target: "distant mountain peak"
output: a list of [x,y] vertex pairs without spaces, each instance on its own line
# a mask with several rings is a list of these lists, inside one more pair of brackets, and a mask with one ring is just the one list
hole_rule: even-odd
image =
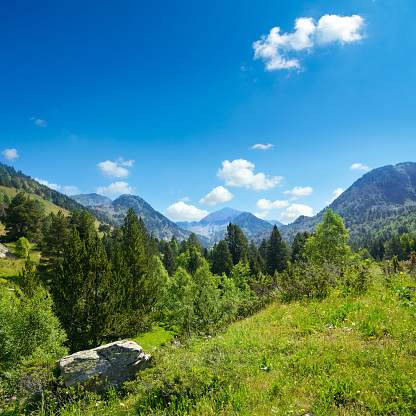
[[222,225],[231,222],[243,212],[227,207],[225,207],[208,215],[198,222],[202,225]]
[[100,195],[96,193],[91,193],[89,194],[81,194],[72,196],[72,200],[73,199],[78,202],[85,206],[107,205],[111,204],[113,202],[110,198]]

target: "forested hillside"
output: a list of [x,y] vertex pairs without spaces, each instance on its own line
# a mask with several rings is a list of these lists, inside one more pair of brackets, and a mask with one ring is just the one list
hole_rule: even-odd
[[84,206],[66,195],[51,189],[46,186],[39,183],[29,176],[25,175],[21,171],[17,171],[12,167],[0,163],[0,185],[8,188],[12,188],[18,191],[23,191],[27,193],[37,195],[61,208],[68,211],[77,210],[80,212],[85,209],[92,213],[99,221],[112,225],[116,223],[110,218],[102,213]]
[[[343,218],[345,226],[349,229],[351,244],[361,246],[377,238],[385,242],[396,234],[416,232],[416,163],[409,162],[392,165],[372,170],[364,175],[345,191],[333,202],[328,207]],[[291,224],[280,228],[281,233],[287,242],[291,242],[297,233],[305,231],[312,232],[321,219],[324,211],[322,211],[313,218],[301,217]]]

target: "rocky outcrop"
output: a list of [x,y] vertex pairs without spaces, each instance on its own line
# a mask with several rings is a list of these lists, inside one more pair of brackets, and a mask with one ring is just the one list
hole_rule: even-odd
[[7,247],[2,244],[0,244],[0,259],[5,258],[15,258],[15,255],[11,253]]
[[144,354],[142,347],[132,341],[123,340],[115,342],[89,350],[81,351],[62,358],[56,362],[56,366],[61,372],[64,382],[67,387],[75,387],[79,384],[83,385],[87,391],[105,391],[109,388],[118,386],[129,380],[133,379],[139,370],[143,370],[151,365],[152,357],[150,354]]

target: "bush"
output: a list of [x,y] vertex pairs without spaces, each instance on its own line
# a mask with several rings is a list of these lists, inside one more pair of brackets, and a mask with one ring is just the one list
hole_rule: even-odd
[[29,242],[25,237],[20,237],[17,241],[15,245],[15,255],[21,258],[27,258],[29,254],[30,247],[30,243]]
[[327,296],[331,287],[335,286],[336,282],[335,278],[338,274],[336,269],[328,265],[320,267],[314,266],[309,266],[303,262],[296,265],[289,264],[289,267],[281,274],[276,273],[277,283],[278,289],[286,300],[297,299],[305,296],[315,298],[323,298]]
[[47,291],[40,286],[34,290],[32,299],[22,295],[16,297],[14,293],[6,292],[0,293],[0,359],[2,374],[0,381],[0,391],[4,396],[20,394],[31,396],[40,389],[26,388],[26,386],[43,385],[40,379],[33,375],[29,384],[25,381],[28,373],[27,369],[34,366],[51,367],[56,359],[67,354],[67,349],[63,346],[66,336],[52,310],[52,301]]

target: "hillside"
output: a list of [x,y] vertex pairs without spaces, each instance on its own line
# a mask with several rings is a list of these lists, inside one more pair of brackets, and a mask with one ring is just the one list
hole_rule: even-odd
[[[32,198],[37,200],[43,204],[45,208],[45,212],[48,213],[54,212],[52,213],[56,214],[60,211],[61,211],[66,215],[68,215],[70,211],[59,206],[50,201],[47,200],[38,195],[32,193],[28,193],[28,195]],[[19,192],[22,191],[15,188],[9,188],[4,186],[0,186],[0,192],[9,196],[12,198]]]
[[416,333],[411,305],[415,298],[414,292],[404,290],[414,282],[409,274],[393,275],[389,285],[378,267],[371,268],[368,291],[356,294],[334,289],[326,298],[288,301],[277,300],[266,308],[250,317],[235,322],[219,333],[171,344],[169,334],[160,329],[134,339],[154,355],[156,366],[138,374],[137,379],[121,391],[113,393],[108,400],[92,401],[77,400],[62,415],[76,414],[81,416],[122,415],[172,415],[177,414],[193,416],[212,415],[312,415],[357,416],[390,415],[413,416],[416,412],[416,368],[415,349]]
[[[392,234],[399,234],[416,231],[416,163],[406,162],[394,166],[390,165],[375,169],[365,174],[355,182],[334,201],[328,207],[343,218],[345,226],[349,229],[351,243],[359,245],[374,238],[379,237],[385,241],[390,238]],[[283,237],[287,242],[291,242],[297,233],[305,231],[312,232],[323,216],[323,211],[312,217],[301,217],[292,223],[279,229]]]
[[39,183],[29,176],[25,175],[21,171],[17,171],[12,167],[0,163],[0,186],[4,188],[4,193],[11,195],[16,192],[21,191],[38,196],[45,202],[45,206],[49,202],[63,210],[70,211],[75,209],[79,211],[87,210],[95,216],[98,221],[112,225],[115,225],[114,221],[104,214],[85,206],[74,200],[70,197],[57,191],[51,189],[46,186]]

